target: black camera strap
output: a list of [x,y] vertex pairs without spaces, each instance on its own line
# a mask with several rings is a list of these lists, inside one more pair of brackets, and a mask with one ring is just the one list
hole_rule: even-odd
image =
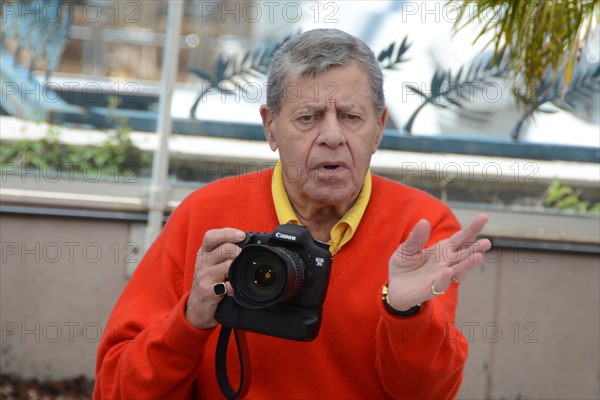
[[221,325],[216,352],[216,373],[219,386],[224,396],[228,399],[236,399],[245,396],[249,390],[251,378],[251,367],[249,353],[246,339],[244,331],[233,329],[240,365],[240,381],[238,390],[234,391],[228,378],[226,361],[227,359],[227,350],[232,329]]

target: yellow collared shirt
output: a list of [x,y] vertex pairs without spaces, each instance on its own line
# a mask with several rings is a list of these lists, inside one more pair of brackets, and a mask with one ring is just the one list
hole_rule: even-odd
[[[334,254],[345,244],[351,239],[359,224],[365,211],[370,198],[371,190],[371,172],[368,170],[364,180],[363,186],[356,201],[350,209],[335,225],[331,230],[329,244],[331,253]],[[272,194],[277,215],[280,224],[292,223],[299,224],[300,223],[292,207],[284,185],[283,174],[283,170],[279,161],[275,167],[272,182]]]

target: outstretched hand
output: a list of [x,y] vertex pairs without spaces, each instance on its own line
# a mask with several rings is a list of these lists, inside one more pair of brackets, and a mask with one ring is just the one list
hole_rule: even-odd
[[481,213],[466,227],[457,232],[450,237],[423,250],[425,243],[429,240],[431,229],[429,222],[421,219],[415,226],[406,241],[399,246],[390,259],[389,266],[388,300],[390,305],[396,310],[403,311],[443,293],[453,281],[462,281],[473,268],[482,262],[484,253],[491,248],[491,242],[487,239],[474,240],[488,221],[487,215]]

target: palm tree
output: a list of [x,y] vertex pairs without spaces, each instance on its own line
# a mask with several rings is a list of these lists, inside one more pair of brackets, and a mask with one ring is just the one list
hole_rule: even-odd
[[538,91],[538,86],[550,75],[553,81],[560,75],[562,82],[562,94],[566,94],[574,74],[574,69],[591,32],[600,23],[600,2],[596,0],[454,0],[458,13],[454,26],[456,31],[475,22],[481,22],[481,30],[475,41],[492,32],[492,38],[488,44],[494,47],[494,60],[497,56],[506,61],[508,78],[522,84],[516,86],[526,89],[516,94],[521,104],[528,99],[535,99]]

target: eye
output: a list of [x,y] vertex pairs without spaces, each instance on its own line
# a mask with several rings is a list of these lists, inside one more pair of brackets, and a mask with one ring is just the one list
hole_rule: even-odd
[[345,114],[345,118],[350,121],[356,121],[360,120],[360,116],[352,114]]
[[299,120],[306,123],[314,121],[315,118],[314,115],[303,115],[299,117]]

